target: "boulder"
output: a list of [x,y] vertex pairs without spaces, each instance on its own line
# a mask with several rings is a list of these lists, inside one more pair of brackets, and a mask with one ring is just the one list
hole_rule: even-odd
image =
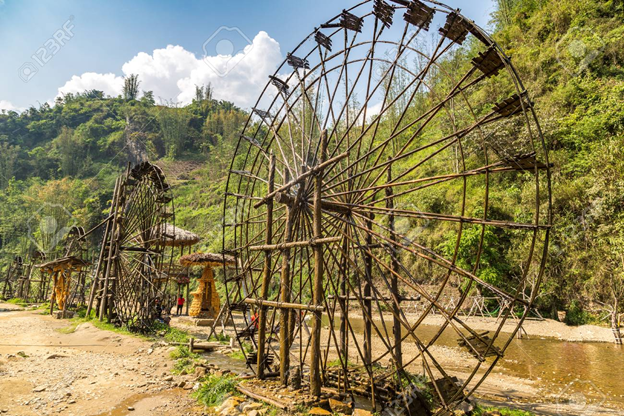
[[333,414],[329,411],[319,407],[313,407],[308,413],[309,415],[324,416],[330,415]]
[[352,410],[350,406],[347,404],[341,401],[333,399],[334,398],[329,398],[329,405],[333,413],[337,413],[350,414]]

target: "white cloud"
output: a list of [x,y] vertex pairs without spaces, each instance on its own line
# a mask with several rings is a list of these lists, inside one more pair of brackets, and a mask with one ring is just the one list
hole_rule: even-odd
[[23,108],[19,108],[15,106],[10,102],[5,100],[0,100],[0,113],[2,110],[11,111],[15,111],[19,112],[23,110]]
[[[180,46],[169,45],[163,49],[156,49],[150,54],[141,52],[123,65],[121,69],[124,75],[139,74],[140,90],[153,91],[157,100],[167,101],[171,100],[185,104],[190,103],[195,95],[195,86],[211,83],[213,88],[213,98],[231,101],[244,109],[253,105],[268,80],[268,76],[274,72],[283,59],[278,42],[273,39],[265,32],[261,31],[255,37],[250,45],[236,55],[220,55],[199,57]],[[121,94],[123,83],[123,76],[90,72],[74,77],[58,89],[59,94],[70,92],[81,92],[88,89],[97,89],[114,96]],[[224,72],[224,67],[230,70],[223,77],[219,74]]]
[[88,72],[78,76],[75,75],[61,87],[58,90],[58,95],[63,95],[69,93],[75,94],[84,92],[86,90],[94,89],[103,91],[106,95],[116,96],[121,94],[123,85],[123,77],[119,77],[112,73],[102,74],[92,72]]

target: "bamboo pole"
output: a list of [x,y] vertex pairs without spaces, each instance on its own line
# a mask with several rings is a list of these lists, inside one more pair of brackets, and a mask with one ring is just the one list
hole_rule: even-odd
[[[94,276],[92,284],[91,292],[89,297],[89,301],[86,313],[87,318],[89,318],[92,309],[95,296],[97,292],[100,288],[100,283],[99,274],[101,267],[104,255],[106,243],[108,239],[109,234],[111,225],[112,216],[109,216],[106,221],[106,226],[103,239],[102,247],[100,248],[100,252],[97,263],[95,273],[91,274]],[[115,187],[113,198],[115,201],[116,195],[117,187]]]
[[251,251],[271,251],[284,250],[294,248],[306,247],[331,243],[339,242],[341,239],[341,237],[329,237],[325,238],[314,238],[310,240],[304,241],[287,242],[283,243],[275,244],[269,244],[254,246],[250,246],[249,249]]
[[[340,329],[340,352],[346,362],[348,362],[348,336],[347,332],[348,326],[348,307],[347,284],[348,277],[346,272],[342,272],[340,278],[340,296],[337,298],[340,305],[341,312]],[[348,248],[348,241],[345,237],[342,244],[343,256],[343,270],[348,270],[347,266]],[[346,373],[344,377],[347,377]]]
[[[310,389],[310,394],[314,396],[320,396],[321,390],[321,380],[320,367],[321,349],[320,345],[321,333],[321,312],[317,311],[313,313],[313,324],[311,348]],[[313,304],[319,306],[323,303],[323,248],[320,244],[313,247],[314,257]],[[314,196],[314,215],[313,220],[314,236],[316,240],[322,238],[322,205],[321,207],[322,196],[323,170],[319,170],[314,179],[315,183]],[[320,154],[320,161],[322,165],[326,158],[327,146],[327,131],[325,130],[321,133]]]
[[[283,385],[287,385],[288,379],[288,375],[290,364],[290,345],[289,318],[292,311],[284,305],[290,305],[291,299],[290,253],[290,247],[285,247],[282,252],[281,289],[281,295],[280,297],[282,305],[280,319],[280,381]],[[293,223],[295,210],[287,206],[286,209],[286,219],[284,239],[284,243],[290,243],[292,239]],[[286,170],[286,178],[288,178],[288,171]]]
[[[397,276],[400,270],[397,258],[397,251],[395,243],[397,239],[395,231],[395,217],[393,212],[394,206],[393,187],[386,187],[386,207],[390,210],[389,221],[390,239],[392,243],[390,251],[392,257],[391,266],[393,273],[391,277],[391,296],[394,298],[392,303],[393,313],[393,326],[394,348],[394,358],[397,369],[400,375],[403,366],[402,359],[402,347],[401,322],[399,318],[400,312],[400,299],[398,287],[398,280]],[[392,183],[392,163],[389,163],[387,171],[387,182]]]
[[[372,257],[367,251],[365,254],[365,279],[363,291],[364,297],[363,303],[364,305],[364,339],[363,343],[364,357],[364,364],[368,370],[372,362],[372,304],[373,297],[371,296],[372,276]],[[372,241],[372,236],[370,232],[367,231],[365,239],[367,245],[371,245]],[[369,231],[372,227],[372,218],[366,221],[366,226]],[[370,214],[370,217],[374,217],[374,214]]]
[[[118,199],[120,190],[121,178],[117,178],[115,186],[114,198],[111,205],[113,218],[111,221],[111,225],[110,236],[113,237],[109,241],[107,261],[102,283],[102,293],[100,301],[98,319],[102,322],[108,303],[108,283],[113,255],[114,245],[112,241],[115,236],[116,225],[118,220],[116,213],[117,213]],[[103,241],[104,248],[107,242],[108,241]]]
[[[259,317],[257,363],[257,374],[260,379],[264,379],[265,361],[266,319],[266,308],[260,305]],[[265,301],[268,296],[269,284],[271,277],[271,261],[272,251],[265,251],[265,255],[263,277],[261,291],[261,299]],[[272,242],[273,214],[273,198],[267,199],[266,229],[265,244],[269,246]],[[269,166],[268,193],[270,194],[274,191],[275,179],[275,156],[271,153]]]
[[278,301],[273,301],[258,299],[252,299],[248,298],[244,299],[244,303],[251,304],[267,308],[271,307],[275,308],[297,310],[304,310],[314,312],[321,312],[325,310],[324,306],[307,305],[288,302]]
[[288,405],[271,398],[253,392],[239,385],[236,387],[239,392],[253,399],[262,401],[270,405],[278,408],[285,411],[288,407]]

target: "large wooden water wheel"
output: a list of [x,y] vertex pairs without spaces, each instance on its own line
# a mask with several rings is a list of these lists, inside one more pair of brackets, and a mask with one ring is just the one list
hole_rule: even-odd
[[[63,249],[65,257],[74,257],[87,263],[88,257],[88,244],[85,238],[86,233],[84,228],[80,226],[72,226],[66,236]],[[89,264],[85,264],[85,267],[81,267],[72,277],[70,296],[68,300],[70,304],[83,305],[86,303],[85,295],[87,284],[87,277],[90,271]]]
[[99,316],[101,320],[106,316],[111,321],[135,331],[145,332],[151,330],[157,313],[157,305],[162,304],[166,295],[169,278],[169,270],[173,256],[173,247],[169,242],[175,237],[167,235],[168,222],[173,224],[174,218],[173,198],[163,172],[158,166],[144,162],[127,171],[117,182],[111,207],[111,212],[104,234],[98,269],[98,277],[95,292],[99,300]]
[[[228,300],[240,340],[251,367],[261,378],[278,372],[284,383],[294,368],[309,374],[311,393],[318,395],[323,385],[370,397],[374,405],[400,403],[421,387],[432,394],[435,412],[452,410],[478,387],[499,360],[534,303],[542,276],[551,222],[549,164],[542,134],[531,101],[508,56],[481,28],[458,12],[435,1],[365,1],[322,24],[294,49],[268,82],[243,130],[228,179],[224,216],[224,249],[238,257],[238,272],[227,279]],[[473,329],[461,315],[475,296],[496,298],[504,308],[489,332]],[[513,330],[501,331],[510,322]]]

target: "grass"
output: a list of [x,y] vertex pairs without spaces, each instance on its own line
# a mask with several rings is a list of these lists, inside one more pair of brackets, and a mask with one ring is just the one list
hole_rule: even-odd
[[503,407],[484,407],[480,405],[477,405],[472,414],[475,416],[482,416],[494,411],[498,412],[503,416],[535,416],[534,413],[518,409],[514,409]]
[[74,332],[79,324],[81,323],[77,321],[76,322],[72,322],[69,326],[61,328],[56,329],[57,332],[64,334],[70,334]]
[[157,333],[164,333],[163,338],[168,342],[177,342],[188,343],[190,338],[189,334],[185,331],[162,324],[157,324],[154,328]]
[[209,375],[193,395],[199,403],[207,407],[213,407],[219,405],[229,397],[233,395],[237,395],[236,387],[238,383],[238,377],[229,374],[221,376]]
[[[76,311],[77,316],[70,321],[71,323],[68,327],[57,329],[58,332],[66,334],[73,333],[78,325],[85,322],[89,322],[98,329],[114,332],[119,334],[133,336],[149,341],[160,339],[156,336],[152,335],[146,335],[130,331],[124,327],[119,327],[105,321],[100,321],[96,317],[95,311],[91,311],[90,317],[86,317],[86,308],[82,308]],[[161,324],[157,324],[153,329],[158,334],[168,342],[176,342],[187,343],[190,337],[188,333],[182,330]],[[39,309],[43,309],[41,314],[49,314],[49,304],[43,304]]]
[[231,353],[229,355],[230,358],[237,360],[245,361],[246,359],[245,355],[244,354],[240,349],[236,349]]
[[8,303],[13,304],[24,307],[29,305],[29,304],[25,299],[17,298],[12,298],[5,301]]
[[[327,366],[330,367],[342,367],[342,363],[339,357],[336,359],[327,363]],[[356,364],[351,361],[347,361],[347,363],[346,364],[348,368],[351,367],[356,367]]]
[[170,353],[170,357],[175,360],[174,366],[171,372],[177,375],[182,374],[188,374],[194,371],[194,363],[202,357],[198,354],[189,352],[188,347],[180,345],[176,347],[176,349]]
[[222,343],[229,343],[230,339],[230,336],[222,334],[216,334],[216,333],[210,337],[209,341],[214,341]]

